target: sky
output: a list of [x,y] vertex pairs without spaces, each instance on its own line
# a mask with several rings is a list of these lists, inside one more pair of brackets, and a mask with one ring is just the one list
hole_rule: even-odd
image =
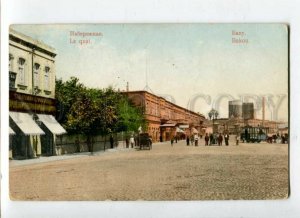
[[[261,97],[265,95],[266,103],[266,119],[288,121],[288,33],[286,25],[276,24],[80,24],[60,25],[12,25],[11,28],[51,46],[56,49],[56,77],[67,81],[71,76],[78,77],[83,84],[89,87],[105,88],[110,85],[117,89],[125,90],[128,81],[130,91],[147,89],[155,94],[163,96],[167,99],[181,106],[206,115],[213,107],[218,110],[221,117],[228,117],[228,100],[239,99],[255,103],[255,116],[261,119]],[[101,33],[97,36],[71,36],[70,31],[86,33],[90,32]],[[241,43],[233,43],[233,38],[242,41]],[[79,40],[89,40],[88,43],[81,44]]]

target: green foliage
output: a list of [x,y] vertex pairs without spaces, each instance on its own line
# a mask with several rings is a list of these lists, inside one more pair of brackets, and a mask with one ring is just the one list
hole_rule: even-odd
[[136,132],[140,126],[144,129],[146,124],[142,112],[139,108],[135,107],[131,104],[127,98],[123,97],[120,101],[118,105],[118,117],[117,130],[118,132],[122,131],[129,132]]
[[64,83],[62,80],[56,80],[56,92],[58,119],[70,134],[82,134],[87,135],[88,139],[92,136],[97,134],[106,135],[113,132],[124,131],[136,131],[140,126],[144,127],[145,123],[142,112],[134,106],[130,104],[129,100],[111,87],[103,89],[98,89],[88,88],[79,82],[78,78],[73,77]]

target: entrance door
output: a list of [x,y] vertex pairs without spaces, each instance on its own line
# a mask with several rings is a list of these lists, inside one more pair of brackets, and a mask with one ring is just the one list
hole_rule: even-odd
[[41,138],[41,151],[42,155],[46,156],[50,156],[53,155],[53,135],[51,134],[45,134],[47,135],[42,135]]
[[166,141],[169,141],[170,139],[170,132],[166,132]]

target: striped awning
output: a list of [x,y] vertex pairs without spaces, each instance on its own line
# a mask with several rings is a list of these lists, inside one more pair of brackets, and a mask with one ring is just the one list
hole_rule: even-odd
[[41,121],[54,135],[58,135],[65,134],[67,133],[65,129],[58,123],[54,117],[55,116],[43,114],[38,114],[39,121]]
[[43,131],[36,123],[33,119],[31,115],[27,113],[15,112],[9,112],[9,115],[13,121],[20,129],[25,135],[44,135],[45,133]]

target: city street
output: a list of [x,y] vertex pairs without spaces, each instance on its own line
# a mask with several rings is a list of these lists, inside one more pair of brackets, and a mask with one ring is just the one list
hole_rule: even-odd
[[10,191],[12,200],[192,200],[235,199],[280,199],[288,197],[288,144],[272,144],[262,143],[233,145],[232,140],[229,146],[205,146],[202,138],[198,147],[192,146],[186,146],[185,141],[180,141],[171,146],[170,142],[155,143],[152,150],[141,150],[119,148],[104,152],[96,152],[92,155],[88,154],[75,155],[71,158],[58,157],[49,157],[49,161],[41,161],[44,157],[27,162],[14,160],[10,161]]

